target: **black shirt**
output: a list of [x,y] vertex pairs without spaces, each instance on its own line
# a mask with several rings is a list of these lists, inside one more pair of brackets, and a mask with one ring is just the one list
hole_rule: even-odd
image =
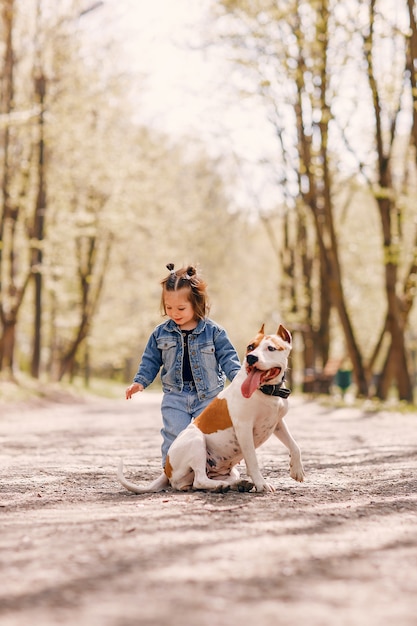
[[182,371],[183,382],[193,382],[193,377],[191,369],[189,354],[188,337],[194,331],[190,330],[182,330],[183,339],[184,343],[184,351]]

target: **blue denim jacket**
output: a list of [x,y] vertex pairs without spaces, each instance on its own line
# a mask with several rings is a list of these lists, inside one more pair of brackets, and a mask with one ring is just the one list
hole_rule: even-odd
[[[231,381],[239,371],[241,366],[237,353],[230,341],[226,332],[223,328],[208,318],[201,320],[189,336],[189,353],[191,369],[198,396],[200,400],[214,397],[223,389],[226,376]],[[182,365],[184,350],[183,338],[180,328],[171,319],[155,328],[149,339],[136,375],[134,381],[146,387],[152,383],[161,368],[161,379],[164,393],[173,391],[181,392],[183,388],[182,371]]]

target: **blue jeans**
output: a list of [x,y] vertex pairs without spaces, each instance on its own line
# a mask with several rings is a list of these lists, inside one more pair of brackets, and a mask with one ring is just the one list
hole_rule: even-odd
[[161,431],[163,442],[161,447],[162,457],[162,467],[165,467],[166,458],[169,448],[174,440],[203,410],[211,401],[211,399],[199,400],[195,387],[193,383],[184,383],[183,392],[177,392],[172,391],[164,393],[161,405],[163,424]]

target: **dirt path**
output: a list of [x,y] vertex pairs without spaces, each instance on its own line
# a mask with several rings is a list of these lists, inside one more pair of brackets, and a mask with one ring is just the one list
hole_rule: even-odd
[[417,625],[417,414],[369,413],[350,408],[335,410],[295,398],[287,421],[302,449],[308,480],[300,486],[288,477],[286,452],[278,440],[271,440],[258,452],[264,473],[277,486],[276,494],[239,494],[171,493],[136,496],[123,491],[115,479],[116,460],[123,455],[128,475],[145,481],[159,474],[159,395],[148,392],[130,402],[105,400],[22,409],[0,408],[0,470],[0,625],[5,626],[165,626],[301,626],[389,626]]

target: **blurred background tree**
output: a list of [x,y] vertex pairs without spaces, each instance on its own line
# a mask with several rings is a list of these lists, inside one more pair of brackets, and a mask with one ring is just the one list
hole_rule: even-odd
[[200,264],[212,295],[212,317],[225,326],[242,354],[248,338],[264,323],[273,332],[281,321],[295,334],[291,382],[305,391],[329,391],[338,369],[352,370],[359,395],[386,398],[392,389],[402,401],[413,402],[416,257],[416,158],[417,38],[414,1],[401,0],[394,9],[386,0],[331,2],[327,0],[212,0],[213,21],[206,26],[210,47],[225,52],[233,70],[227,78],[229,97],[261,107],[270,125],[275,154],[259,158],[258,169],[269,183],[273,200],[265,207],[253,184],[254,174],[241,153],[233,161],[219,150],[216,155],[200,136],[175,138],[166,132],[138,123],[129,93],[132,77],[122,70],[121,52],[120,46],[108,32],[89,41],[82,23],[96,19],[106,2],[36,0],[29,6],[22,0],[1,0],[0,205],[0,371],[11,379],[21,371],[43,380],[103,377],[130,380],[151,329],[161,320],[159,309],[160,285],[167,262]]
[[[415,204],[412,199],[415,192],[415,115],[412,108],[415,95],[415,7],[413,1],[394,8],[388,2],[331,2],[327,0],[283,2],[225,0],[216,4],[222,18],[222,41],[227,43],[236,62],[251,81],[253,94],[267,102],[270,119],[276,135],[280,157],[275,165],[280,185],[286,188],[284,214],[286,238],[278,247],[287,251],[282,263],[286,277],[288,312],[299,318],[296,322],[303,336],[306,366],[315,380],[318,369],[333,376],[339,360],[332,361],[331,326],[333,309],[337,315],[337,325],[344,338],[345,356],[349,358],[360,394],[368,395],[374,382],[377,396],[385,399],[392,385],[396,385],[400,399],[411,402],[413,398],[413,380],[412,363],[407,345],[408,313],[412,310],[415,291]],[[346,246],[355,246],[363,273],[367,275],[371,295],[378,277],[384,292],[378,294],[375,308],[384,311],[384,319],[373,318],[373,328],[379,330],[374,343],[359,331],[370,308],[364,297],[357,315],[349,300],[354,273],[344,260]],[[356,230],[368,230],[369,214],[377,208],[379,231],[361,247]],[[306,220],[314,231],[316,252],[307,259],[308,242]],[[379,276],[373,271],[378,258],[369,254],[369,245],[379,247]],[[346,228],[349,213],[354,216],[357,226]],[[307,286],[300,297],[294,284]],[[364,204],[357,207],[358,192]],[[292,238],[287,235],[292,223]],[[301,296],[305,306],[298,305]]]

